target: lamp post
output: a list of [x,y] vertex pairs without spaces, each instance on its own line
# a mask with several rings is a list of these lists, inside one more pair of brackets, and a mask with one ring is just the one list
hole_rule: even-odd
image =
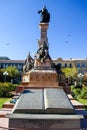
[[4,77],[4,82],[6,82],[6,77],[8,74],[8,72],[6,71],[3,73]]
[[81,87],[82,83],[82,77],[84,76],[81,72],[80,74],[79,72],[78,77],[80,81],[79,82]]

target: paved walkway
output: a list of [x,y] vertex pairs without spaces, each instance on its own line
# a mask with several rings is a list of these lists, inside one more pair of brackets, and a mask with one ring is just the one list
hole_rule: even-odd
[[4,108],[0,109],[0,130],[8,130],[3,128],[8,128],[9,120],[9,119],[4,116],[8,113],[11,113],[12,109],[7,108]]
[[8,128],[9,120],[8,118],[0,118],[0,130],[5,130],[2,128]]

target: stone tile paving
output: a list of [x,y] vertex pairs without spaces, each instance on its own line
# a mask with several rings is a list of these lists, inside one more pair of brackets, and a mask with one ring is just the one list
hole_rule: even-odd
[[8,128],[9,120],[8,118],[0,118],[0,130],[5,130],[2,128]]
[[9,122],[8,124],[9,120],[8,118],[5,118],[5,116],[7,113],[11,113],[12,109],[7,108],[9,109],[6,108],[3,108],[1,109],[0,110],[0,130],[6,130],[7,127],[8,129],[8,127]]

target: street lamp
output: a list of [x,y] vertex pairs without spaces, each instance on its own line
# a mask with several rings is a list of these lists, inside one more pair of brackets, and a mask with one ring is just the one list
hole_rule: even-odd
[[82,77],[84,76],[81,72],[80,74],[79,72],[78,77],[80,81],[80,87],[82,84]]
[[4,77],[4,82],[6,82],[6,77],[8,74],[8,72],[6,71],[3,73]]

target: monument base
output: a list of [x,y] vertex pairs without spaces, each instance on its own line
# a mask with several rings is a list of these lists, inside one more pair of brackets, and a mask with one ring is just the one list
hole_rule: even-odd
[[58,88],[58,83],[57,79],[58,81],[57,72],[54,70],[31,70],[31,71],[24,73],[22,77],[22,87],[23,85],[25,89],[28,88]]
[[23,130],[59,130],[57,129],[63,130],[67,130],[80,129],[80,119],[84,117],[80,115],[66,115],[50,114],[12,114],[10,115],[9,116],[9,123],[10,121],[9,127],[10,129]]
[[72,105],[64,91],[61,89],[48,88],[44,89],[28,89],[26,93],[22,93],[20,97],[17,101],[13,110],[12,113],[5,116],[9,118],[9,129],[22,130],[60,130],[68,130],[79,129],[80,127],[80,121],[83,117],[82,115],[78,115],[76,114],[74,109]]
[[[39,89],[38,88],[44,89],[42,88],[60,88],[62,87],[58,86],[58,82],[47,82],[43,81],[39,82],[40,81],[36,81],[32,82],[28,82],[30,83],[25,82],[21,84],[24,86],[24,89],[29,89],[30,87],[30,89],[32,88],[37,89],[35,88]],[[41,84],[42,84],[42,85],[41,86]]]

